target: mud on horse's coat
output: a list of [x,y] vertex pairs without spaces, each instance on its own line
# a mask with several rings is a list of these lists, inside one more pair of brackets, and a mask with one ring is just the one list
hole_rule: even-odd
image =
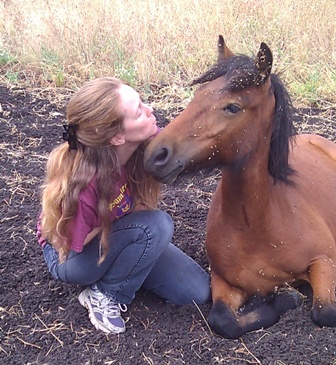
[[187,108],[152,141],[145,152],[145,168],[156,178],[165,183],[171,183],[182,173],[220,166],[222,173],[222,178],[213,196],[207,219],[206,248],[210,264],[213,305],[209,315],[209,324],[216,333],[228,338],[236,338],[247,332],[272,325],[289,309],[293,309],[302,303],[302,296],[293,287],[304,281],[309,282],[313,291],[312,319],[318,326],[336,326],[335,284],[336,274],[336,203],[336,145],[322,137],[311,135],[294,136],[295,132],[292,119],[293,109],[289,95],[278,77],[271,73],[272,55],[267,45],[262,43],[255,59],[240,55],[236,56],[228,49],[220,35],[218,47],[218,61],[216,65],[192,84],[201,84]]

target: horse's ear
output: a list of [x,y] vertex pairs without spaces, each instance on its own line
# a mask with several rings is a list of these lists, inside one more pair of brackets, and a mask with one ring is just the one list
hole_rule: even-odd
[[224,39],[222,35],[219,35],[218,40],[218,55],[217,62],[219,62],[227,58],[235,56],[234,55],[234,54],[226,45]]
[[255,62],[256,68],[258,69],[260,76],[261,74],[262,81],[266,80],[269,76],[271,72],[273,60],[273,57],[271,52],[267,44],[262,42],[259,49]]

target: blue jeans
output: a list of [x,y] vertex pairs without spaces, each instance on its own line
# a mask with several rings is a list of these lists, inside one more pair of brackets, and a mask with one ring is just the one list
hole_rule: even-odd
[[109,246],[109,251],[104,261],[99,265],[97,264],[99,257],[99,238],[96,237],[86,245],[81,253],[71,251],[64,263],[59,263],[58,252],[49,244],[44,245],[43,254],[49,270],[53,277],[67,283],[87,286],[95,283],[100,290],[117,302],[127,304],[133,300],[138,289],[142,287],[156,294],[170,303],[180,305],[194,302],[201,304],[210,301],[210,281],[209,274],[200,267],[197,263],[171,243],[173,232],[173,223],[171,217],[163,211],[157,210],[133,212],[112,223],[111,230],[108,238]]

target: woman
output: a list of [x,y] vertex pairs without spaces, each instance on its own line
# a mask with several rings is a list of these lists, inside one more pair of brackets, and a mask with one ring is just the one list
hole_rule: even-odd
[[102,77],[86,83],[71,98],[67,107],[67,123],[63,137],[67,142],[60,145],[51,152],[47,165],[45,182],[42,191],[42,211],[38,225],[38,236],[48,268],[53,277],[67,283],[88,286],[79,296],[80,304],[87,308],[92,325],[106,333],[121,333],[125,331],[125,325],[120,312],[127,309],[125,305],[130,303],[141,286],[164,298],[167,302],[179,305],[193,302],[204,303],[210,300],[209,275],[189,257],[170,243],[173,235],[173,222],[169,215],[156,208],[159,195],[159,185],[144,170],[142,160],[145,146],[159,131],[152,108],[142,102],[137,91],[113,77]]

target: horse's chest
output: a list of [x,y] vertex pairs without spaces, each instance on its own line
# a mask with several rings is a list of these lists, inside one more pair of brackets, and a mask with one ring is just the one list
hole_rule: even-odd
[[244,292],[251,293],[259,293],[264,295],[271,291],[278,286],[282,286],[286,283],[290,284],[294,281],[293,277],[290,273],[266,264],[262,262],[255,262],[255,264],[251,264],[247,267],[241,267],[240,270],[236,268],[232,267],[230,272],[228,269],[224,274],[225,280],[235,287],[238,287],[244,290]]
[[233,286],[241,288],[246,292],[265,294],[272,290],[275,286],[279,286],[285,283],[291,284],[300,272],[304,271],[303,267],[297,263],[295,258],[292,259],[287,256],[287,260],[284,260],[286,249],[286,243],[276,242],[272,243],[272,240],[267,246],[264,244],[254,245],[252,241],[239,244],[239,240],[237,236],[232,242],[223,240],[220,245],[211,244],[207,244],[207,248],[211,269]]

